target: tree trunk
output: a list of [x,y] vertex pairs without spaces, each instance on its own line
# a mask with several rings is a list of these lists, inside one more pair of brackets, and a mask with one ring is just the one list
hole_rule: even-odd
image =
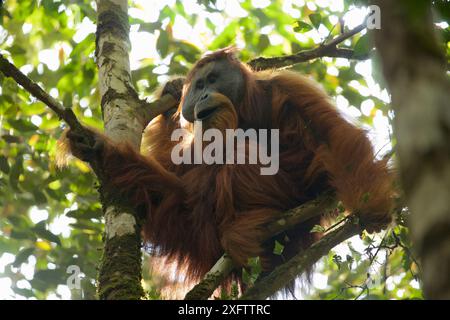
[[[127,0],[97,0],[98,23],[96,37],[96,57],[98,66],[102,109],[106,135],[116,142],[128,142],[138,149],[140,144],[143,128],[143,121],[139,117],[136,95],[132,87],[128,52],[130,48],[129,36],[128,9]],[[143,299],[144,293],[141,284],[141,250],[140,223],[132,210],[118,203],[101,188],[105,220],[104,252],[100,266],[98,281],[98,293],[100,299]]]
[[392,96],[392,103],[395,114],[394,128],[397,141],[397,153],[399,161],[399,171],[408,206],[411,212],[410,223],[415,248],[422,260],[424,290],[426,298],[437,299],[450,299],[450,208],[449,204],[450,192],[450,110],[449,106],[450,96],[450,83],[446,71],[446,62],[432,22],[430,1],[390,0],[374,1],[381,9],[381,29],[375,31],[376,46],[382,61],[384,74]]

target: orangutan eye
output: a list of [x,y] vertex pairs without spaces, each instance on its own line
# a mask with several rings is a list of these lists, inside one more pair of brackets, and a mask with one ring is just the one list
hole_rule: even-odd
[[200,90],[204,88],[204,81],[202,80],[197,80],[195,84],[195,88]]
[[212,84],[215,83],[218,78],[218,75],[214,73],[212,73],[208,75],[207,78],[208,83]]

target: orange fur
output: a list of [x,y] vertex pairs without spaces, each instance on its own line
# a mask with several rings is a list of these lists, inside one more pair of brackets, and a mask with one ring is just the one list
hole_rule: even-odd
[[[280,170],[275,176],[260,176],[259,165],[174,165],[169,158],[174,142],[169,141],[172,130],[180,127],[180,110],[172,117],[161,115],[150,124],[145,133],[143,155],[137,153],[125,145],[115,146],[108,144],[104,156],[104,165],[110,177],[109,188],[123,197],[127,197],[137,206],[145,206],[148,214],[145,229],[146,240],[152,243],[160,254],[186,268],[188,277],[195,280],[205,274],[226,250],[239,264],[245,264],[248,257],[259,255],[270,257],[273,243],[261,243],[262,226],[275,219],[284,211],[297,206],[332,188],[349,210],[358,214],[370,230],[383,227],[390,222],[391,192],[390,178],[386,164],[375,160],[372,146],[362,130],[344,120],[334,107],[325,93],[312,81],[295,73],[286,71],[257,73],[235,59],[232,52],[222,50],[209,55],[200,61],[188,75],[183,94],[189,90],[191,76],[205,64],[216,59],[225,59],[239,67],[246,81],[245,95],[242,104],[217,115],[211,122],[217,128],[253,128],[280,129]],[[289,255],[311,244],[314,240],[308,229],[321,220],[315,219],[286,232],[289,239],[286,243],[285,254]]]

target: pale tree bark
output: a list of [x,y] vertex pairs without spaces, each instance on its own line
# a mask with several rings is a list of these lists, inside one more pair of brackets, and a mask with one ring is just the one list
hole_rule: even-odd
[[[96,39],[96,56],[99,73],[99,84],[101,96],[101,104],[106,135],[116,142],[128,142],[137,149],[139,148],[142,132],[144,128],[143,119],[140,118],[138,98],[132,87],[128,53],[130,49],[127,0],[97,0],[98,21]],[[98,293],[100,299],[141,299],[144,295],[141,283],[141,250],[140,223],[131,209],[118,202],[103,189],[101,189],[105,220],[105,245],[98,278]]]
[[[414,213],[413,226],[419,249],[427,265],[425,279],[427,294],[431,297],[449,297],[449,217],[446,197],[449,192],[449,109],[445,107],[450,90],[441,61],[442,57],[435,43],[431,37],[431,23],[410,29],[404,16],[405,11],[387,9],[382,11],[388,23],[378,36],[378,46],[383,58],[386,77],[391,88],[395,107],[402,175],[410,206]],[[139,147],[142,131],[147,123],[157,115],[177,105],[177,100],[168,93],[152,103],[140,101],[131,84],[128,53],[130,46],[128,35],[129,29],[126,0],[97,0],[98,20],[96,56],[98,65],[102,106],[106,134],[116,142],[128,142],[135,147]],[[141,299],[144,295],[141,283],[141,251],[140,224],[135,213],[125,205],[127,199],[117,201],[101,188],[106,223],[105,234],[105,250],[99,270],[98,291],[100,299]],[[359,231],[359,226],[350,221],[307,250],[296,256],[293,263],[281,267],[243,298],[264,298],[274,293],[282,284],[290,281],[335,245]],[[367,57],[355,57],[351,50],[340,49],[335,46],[362,29],[358,27],[315,49],[294,55],[271,59],[256,59],[248,63],[260,69],[284,67],[328,55],[333,51],[336,56],[342,54],[349,58],[365,59]],[[80,129],[80,124],[69,110],[63,110],[62,106],[0,55],[0,71],[13,78],[27,90],[50,107],[74,129]],[[202,298],[207,298],[215,288],[215,284],[231,270],[232,262],[227,258],[218,263],[208,275],[214,276],[212,283],[197,287]],[[385,0],[384,5],[403,10],[406,2],[402,0],[398,3]],[[91,164],[101,181],[102,168]],[[269,228],[268,233],[274,232],[283,225],[276,225],[273,230]],[[429,105],[431,109],[421,108]]]
[[381,29],[374,31],[377,49],[381,57],[385,77],[392,96],[392,105],[395,112],[394,130],[398,142],[397,147],[400,173],[407,204],[411,212],[410,223],[415,248],[421,257],[423,270],[423,278],[425,297],[435,299],[450,299],[450,105],[450,84],[446,69],[446,64],[432,20],[429,1],[392,0],[381,0],[373,2],[381,7]]

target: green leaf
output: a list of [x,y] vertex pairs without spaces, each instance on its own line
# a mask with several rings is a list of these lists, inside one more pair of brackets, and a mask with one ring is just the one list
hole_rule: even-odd
[[258,278],[262,270],[261,262],[258,256],[253,258],[249,258],[248,261],[248,265],[251,269],[245,268],[242,269],[242,278],[244,283],[248,285],[253,285]]
[[46,107],[45,104],[39,101],[37,101],[37,102],[29,104],[22,104],[20,107],[21,112],[22,110],[23,115],[28,116],[35,115],[39,115],[45,112],[46,111]]
[[57,244],[61,246],[61,242],[58,236],[54,234],[45,228],[45,221],[41,221],[40,223],[36,224],[33,230],[36,234],[37,236],[41,238]]
[[64,94],[63,101],[63,105],[67,108],[71,108],[72,106],[73,98],[72,93],[65,92],[67,93]]
[[21,264],[25,262],[28,258],[35,250],[34,246],[29,248],[26,248],[21,250],[16,256],[13,266],[17,268],[21,266]]
[[311,230],[310,233],[322,233],[326,231],[326,230],[323,226],[319,225],[315,225]]
[[322,18],[320,14],[319,13],[309,14],[309,18],[313,26],[317,29],[318,29],[321,23]]
[[339,201],[336,207],[338,209],[339,213],[341,213],[345,212],[345,208],[342,202],[340,201]]
[[433,6],[438,10],[443,19],[444,20],[449,21],[450,19],[450,7],[448,1],[444,1],[435,1],[433,2]]
[[26,53],[26,50],[18,45],[14,44],[16,45],[14,45],[7,49],[11,54],[12,55],[22,55]]
[[354,52],[356,56],[362,56],[367,55],[370,51],[372,47],[371,38],[370,40],[369,34],[365,34],[359,38],[354,47]]
[[36,190],[32,190],[34,191],[32,192],[35,199],[37,205],[43,204],[47,203],[47,199],[44,193],[41,191],[37,189]]
[[11,216],[7,216],[7,220],[14,226],[14,229],[12,230],[23,229],[29,229],[31,224],[30,223],[28,216],[24,215],[9,215]]
[[248,263],[251,268],[251,270],[252,274],[257,276],[262,272],[262,268],[261,261],[259,257],[253,257],[255,258],[250,258]]
[[72,210],[66,213],[66,216],[69,217],[77,219],[82,219],[89,220],[94,218],[99,219],[97,218],[101,218],[102,214],[101,210],[96,209],[98,210],[93,209],[89,210],[78,209],[76,210]]
[[333,257],[333,261],[338,267],[338,269],[340,269],[342,261],[342,257],[338,255],[335,254]]
[[408,253],[404,253],[406,254],[403,254],[401,263],[403,268],[408,271],[409,271],[413,262],[413,261]]
[[185,59],[191,63],[195,63],[199,57],[201,53],[200,49],[193,44],[189,42],[185,41],[176,41],[175,43],[178,50],[177,50]]
[[301,21],[297,21],[296,23],[297,25],[293,28],[295,32],[299,32],[298,33],[302,32],[306,32],[311,30],[314,28],[311,25],[305,22]]
[[9,178],[11,186],[15,189],[17,189],[18,185],[19,177],[23,172],[23,158],[20,156],[18,156],[15,162],[11,168],[10,174]]
[[20,131],[23,132],[37,131],[38,129],[38,127],[34,125],[34,124],[27,120],[21,119],[8,119],[9,124],[15,129]]
[[169,37],[167,31],[163,30],[161,30],[156,45],[158,53],[160,54],[162,58],[166,57],[168,53],[169,45]]
[[263,34],[264,35],[260,35],[258,43],[258,50],[262,52],[262,51],[268,47],[269,47],[270,43],[269,37],[267,35]]
[[243,269],[242,272],[242,281],[247,285],[251,285],[253,284],[251,280],[251,276],[249,272],[245,269]]
[[139,31],[145,31],[150,33],[154,33],[157,30],[161,28],[161,22],[157,21],[157,22],[150,23],[142,22],[143,23],[138,23],[139,27]]
[[4,156],[0,156],[0,170],[5,173],[8,174],[10,170],[9,164],[7,158]]
[[284,250],[284,246],[279,242],[276,240],[275,239],[275,243],[274,247],[273,252],[275,255],[280,255],[282,254]]
[[56,285],[64,282],[62,282],[62,281],[65,275],[64,271],[61,269],[57,269],[53,270],[51,269],[47,269],[45,270],[37,270],[32,281],[31,282],[34,289],[35,285],[38,285],[35,287],[39,287],[39,284],[38,284],[34,282],[41,282],[44,284],[49,285]]
[[234,280],[231,287],[231,295],[230,293],[231,299],[232,299],[236,300],[239,296],[239,289],[238,285]]
[[36,239],[36,238],[28,229],[27,231],[17,230],[13,229],[10,234],[10,237],[14,239],[23,240],[28,240],[35,241]]
[[234,44],[236,39],[237,33],[237,31],[240,27],[237,21],[232,21],[234,22],[229,23],[221,33],[215,38],[211,44],[210,43],[209,49],[214,50],[232,44]]
[[35,297],[34,291],[29,289],[23,288],[13,287],[13,291],[18,294],[25,297],[29,298],[31,297]]
[[70,54],[71,59],[80,59],[80,57],[87,57],[90,52],[92,52],[95,48],[95,34],[91,33],[90,33],[80,42],[76,45]]
[[5,134],[0,137],[5,141],[10,144],[15,143],[22,143],[22,139],[19,137],[12,135]]
[[44,130],[53,130],[57,128],[61,123],[61,122],[56,116],[52,116],[50,117],[42,117],[42,122],[40,126],[41,129]]

